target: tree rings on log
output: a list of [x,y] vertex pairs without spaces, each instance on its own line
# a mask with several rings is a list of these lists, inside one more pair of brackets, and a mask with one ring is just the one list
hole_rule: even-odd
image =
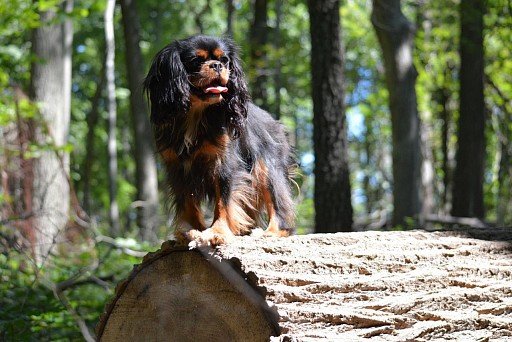
[[115,298],[107,307],[97,327],[98,340],[103,341],[268,341],[270,337],[279,335],[278,314],[269,307],[260,291],[265,291],[254,286],[235,261],[216,259],[206,252],[202,253],[198,250],[191,251],[183,247],[175,247],[169,242],[163,245],[160,251],[148,255],[140,265],[136,266],[128,279],[117,286]]

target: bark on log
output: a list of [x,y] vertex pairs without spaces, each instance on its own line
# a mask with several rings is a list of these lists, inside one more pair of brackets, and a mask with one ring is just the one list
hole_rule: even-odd
[[463,231],[441,232],[410,231],[406,232],[369,232],[326,234],[273,238],[238,237],[232,244],[207,251],[189,250],[165,242],[160,251],[147,255],[142,264],[135,267],[130,277],[118,286],[115,297],[107,307],[97,328],[98,338],[102,341],[170,341],[274,341],[294,340],[365,341],[369,338],[376,341],[417,341],[447,339],[470,341],[504,341],[512,338],[512,229],[467,229]]

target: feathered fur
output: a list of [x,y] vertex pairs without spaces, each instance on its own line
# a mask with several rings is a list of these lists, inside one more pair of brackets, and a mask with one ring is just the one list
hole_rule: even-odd
[[[194,36],[187,39],[173,42],[161,50],[155,57],[144,83],[151,106],[151,121],[153,125],[157,147],[166,167],[168,181],[176,212],[178,227],[188,239],[197,244],[216,244],[225,242],[234,235],[248,233],[260,219],[262,208],[266,209],[269,222],[266,234],[277,235],[287,235],[293,227],[294,213],[288,177],[294,165],[283,126],[264,111],[251,102],[236,45],[229,39],[204,36]],[[215,204],[214,222],[210,228],[206,229],[199,203],[208,199]]]

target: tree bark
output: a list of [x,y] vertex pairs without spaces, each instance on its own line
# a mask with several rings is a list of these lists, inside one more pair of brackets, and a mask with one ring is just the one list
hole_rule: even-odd
[[154,141],[148,115],[147,108],[142,95],[141,85],[144,78],[144,65],[139,44],[140,36],[140,30],[135,1],[131,0],[122,0],[121,3],[126,53],[131,58],[126,58],[128,82],[130,93],[130,102],[132,122],[134,131],[135,145],[136,175],[138,194],[138,200],[142,203],[138,211],[138,223],[141,229],[141,238],[146,241],[157,241],[156,231],[160,222],[158,211],[158,187]]
[[227,24],[226,29],[226,35],[229,37],[233,37],[233,31],[234,15],[235,9],[234,4],[234,0],[226,0],[226,10],[227,14],[226,23]]
[[[52,150],[63,147],[66,143],[69,130],[71,91],[71,62],[73,31],[71,20],[67,18],[62,21],[57,20],[57,13],[51,9],[40,13],[41,25],[34,30],[32,38],[32,52],[35,58],[31,68],[31,78],[30,93],[32,100],[40,104],[38,121],[35,130],[35,140],[39,146],[52,145],[50,150],[44,149],[39,152],[39,157],[34,160],[34,169],[33,192],[34,227],[36,231],[37,246],[34,250],[37,262],[42,263],[46,259],[66,225],[68,218],[70,195],[69,178],[69,152]],[[73,5],[73,0],[63,1],[63,12],[67,13],[71,12]]]
[[459,104],[460,112],[458,126],[458,145],[456,155],[456,164],[454,176],[452,215],[458,216],[483,218],[485,214],[483,196],[483,190],[485,159],[485,119],[483,85],[483,64],[484,60],[483,41],[483,24],[484,0],[468,0],[460,2],[461,29],[460,42],[460,89]]
[[268,99],[267,86],[268,61],[266,57],[268,40],[267,14],[268,8],[268,0],[254,0],[254,17],[250,31],[250,52],[251,72],[254,72],[251,92],[252,98],[257,105],[268,111],[269,110]]
[[382,49],[385,68],[385,75],[389,96],[389,104],[391,116],[393,147],[393,202],[394,206],[393,219],[393,225],[406,225],[406,218],[416,218],[421,213],[422,205],[420,194],[422,176],[421,171],[422,162],[420,136],[420,122],[417,109],[417,102],[415,88],[417,73],[413,63],[413,51],[414,27],[402,13],[399,0],[386,1],[382,0],[374,0],[373,5],[371,19]]
[[315,232],[351,231],[353,209],[352,211],[347,146],[347,128],[344,104],[343,73],[343,60],[339,11],[339,1],[325,0],[320,1],[309,0],[308,5],[310,16],[310,27],[312,50],[311,57],[313,112],[314,131],[313,135],[315,158],[315,188],[314,192],[315,200]]
[[84,162],[83,167],[83,207],[85,212],[90,215],[91,213],[91,175],[93,164],[93,160],[96,158],[94,145],[95,131],[100,115],[99,111],[100,101],[102,97],[102,92],[105,85],[106,72],[105,67],[106,62],[104,61],[101,68],[96,90],[91,102],[91,109],[87,117],[87,124],[88,130],[86,138],[86,145]]
[[275,0],[275,9],[276,23],[274,35],[274,47],[277,57],[275,58],[274,79],[275,99],[275,103],[273,113],[276,119],[279,120],[281,116],[281,89],[282,85],[281,74],[281,65],[280,58],[281,54],[278,52],[281,51],[281,30],[280,23],[282,19],[282,0]]
[[443,213],[449,212],[448,208],[452,205],[449,197],[451,186],[450,150],[449,149],[451,115],[448,106],[449,97],[447,88],[443,86],[436,90],[437,96],[436,101],[440,108],[439,116],[442,122],[441,139],[442,163],[441,168],[443,172],[443,187],[441,195],[441,206]]
[[106,50],[105,69],[107,88],[108,133],[108,168],[109,190],[109,198],[110,202],[109,208],[110,232],[111,236],[119,236],[120,232],[119,215],[119,210],[117,200],[117,173],[118,169],[117,160],[117,146],[116,133],[117,109],[115,91],[115,47],[114,22],[115,0],[108,0],[104,15]]
[[149,336],[155,341],[365,341],[372,337],[380,341],[411,341],[439,339],[473,341],[484,339],[505,340],[512,335],[512,318],[508,313],[511,305],[510,295],[512,266],[510,245],[512,235],[509,229],[467,229],[454,232],[368,232],[306,235],[287,238],[270,238],[238,237],[231,243],[212,250],[190,250],[165,243],[160,251],[147,255],[126,280],[118,285],[115,296],[107,307],[97,327],[98,341],[147,341]]

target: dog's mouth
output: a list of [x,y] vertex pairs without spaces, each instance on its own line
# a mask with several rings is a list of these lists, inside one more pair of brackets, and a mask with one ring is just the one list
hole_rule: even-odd
[[203,88],[204,93],[210,95],[217,95],[219,94],[228,92],[228,88],[223,85],[222,85],[220,81],[215,81],[211,83],[207,86],[208,87]]

